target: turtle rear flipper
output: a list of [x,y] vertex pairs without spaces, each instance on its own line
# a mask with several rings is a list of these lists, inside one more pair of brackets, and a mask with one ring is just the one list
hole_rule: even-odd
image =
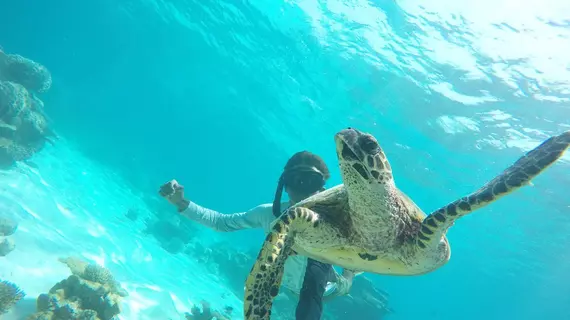
[[285,262],[289,256],[294,254],[292,249],[295,234],[302,231],[307,228],[317,227],[318,223],[318,215],[314,212],[308,209],[300,207],[296,207],[285,212],[274,225],[271,232],[267,236],[255,263],[251,270],[246,282],[244,305],[244,310],[245,320],[269,320],[270,318],[273,299],[278,295],[283,275]]
[[423,222],[417,238],[417,245],[421,248],[432,248],[439,243],[440,240],[447,230],[458,219],[497,200],[502,197],[515,191],[525,185],[530,184],[530,181],[541,173],[561,157],[570,145],[570,130],[559,135],[551,137],[546,140],[535,148],[528,152],[500,174],[473,193],[457,200],[435,211],[425,218]]

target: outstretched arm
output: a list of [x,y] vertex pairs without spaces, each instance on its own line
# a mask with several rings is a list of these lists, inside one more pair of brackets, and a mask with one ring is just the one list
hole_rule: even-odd
[[226,232],[254,228],[260,228],[269,223],[274,219],[270,205],[261,205],[244,212],[229,214],[225,214],[209,209],[200,206],[186,199],[183,191],[184,187],[176,182],[176,180],[172,180],[161,187],[159,193],[175,206],[180,213],[184,216],[216,231]]
[[225,214],[200,206],[193,202],[189,201],[187,208],[182,211],[181,214],[186,217],[216,231],[225,232],[255,228],[261,228],[266,220],[272,215],[270,206],[262,205],[255,207],[245,212],[234,213],[230,214]]

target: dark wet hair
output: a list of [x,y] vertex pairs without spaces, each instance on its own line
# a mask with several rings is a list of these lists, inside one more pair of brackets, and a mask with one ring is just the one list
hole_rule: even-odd
[[324,190],[324,184],[330,177],[329,169],[321,157],[308,151],[301,151],[296,153],[288,160],[280,177],[273,202],[273,213],[277,218],[281,213],[281,198],[284,187],[287,186],[303,195],[308,196],[320,190]]

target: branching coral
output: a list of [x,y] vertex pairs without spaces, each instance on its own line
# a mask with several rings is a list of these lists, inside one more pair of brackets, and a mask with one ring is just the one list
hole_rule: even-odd
[[115,282],[114,278],[109,270],[100,266],[96,264],[88,264],[86,267],[82,277],[83,278],[90,281],[95,282],[102,284],[114,284]]
[[0,315],[8,312],[9,309],[17,303],[17,302],[25,297],[25,293],[16,285],[8,281],[0,281]]

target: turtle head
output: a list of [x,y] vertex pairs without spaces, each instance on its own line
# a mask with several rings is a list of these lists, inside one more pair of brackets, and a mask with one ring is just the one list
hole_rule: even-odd
[[372,191],[392,186],[394,182],[391,167],[383,151],[375,137],[367,133],[365,133],[353,128],[348,128],[338,132],[335,136],[336,150],[343,181],[349,193],[357,189],[359,193],[369,193],[364,190]]

